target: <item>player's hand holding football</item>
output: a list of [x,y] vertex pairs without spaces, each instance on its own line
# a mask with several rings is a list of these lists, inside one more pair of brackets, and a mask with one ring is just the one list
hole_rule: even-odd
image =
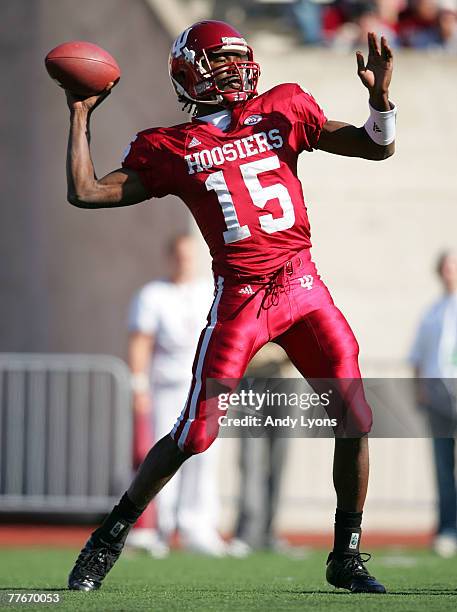
[[106,86],[105,90],[98,94],[87,97],[77,95],[67,90],[65,90],[67,100],[67,104],[71,112],[78,111],[82,111],[89,114],[109,96],[115,83],[111,82]]
[[380,47],[376,34],[372,32],[368,34],[368,46],[369,50],[367,63],[365,64],[364,55],[359,51],[356,52],[358,72],[360,78],[365,87],[369,90],[371,106],[377,110],[382,111],[389,110],[388,93],[392,75],[393,67],[393,53],[387,42],[385,37],[381,37]]

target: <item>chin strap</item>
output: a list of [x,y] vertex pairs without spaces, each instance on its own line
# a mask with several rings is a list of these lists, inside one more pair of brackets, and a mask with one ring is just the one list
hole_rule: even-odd
[[[178,98],[179,103],[182,104],[182,111],[190,113],[193,117],[197,112],[197,107],[197,102],[190,100],[186,97],[181,94]],[[210,107],[214,105],[223,105],[223,100],[222,96],[218,96],[222,100],[216,100],[213,102],[206,102],[206,104]],[[198,104],[205,104],[206,101],[199,101]]]

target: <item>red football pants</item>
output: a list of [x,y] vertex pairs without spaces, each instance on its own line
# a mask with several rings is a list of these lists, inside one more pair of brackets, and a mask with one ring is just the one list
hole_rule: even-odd
[[[257,277],[251,282],[217,276],[214,302],[208,316],[208,323],[200,337],[193,366],[193,377],[187,401],[171,433],[181,450],[193,454],[205,451],[218,435],[218,418],[224,414],[220,409],[215,396],[207,397],[206,380],[214,379],[236,380],[242,378],[250,360],[260,348],[271,340],[283,347],[291,361],[306,379],[340,379],[340,393],[344,400],[338,411],[343,411],[348,435],[362,435],[369,432],[372,424],[372,412],[365,399],[358,364],[358,344],[348,323],[333,301],[327,288],[321,280],[311,259],[309,250],[305,249],[290,259],[272,278]],[[312,381],[313,387],[318,390],[318,381]]]

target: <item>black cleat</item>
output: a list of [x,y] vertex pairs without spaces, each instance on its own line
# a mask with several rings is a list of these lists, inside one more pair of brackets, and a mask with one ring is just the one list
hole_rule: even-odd
[[356,555],[349,555],[336,557],[332,551],[327,558],[326,580],[335,587],[347,589],[352,593],[376,593],[381,594],[386,593],[385,587],[377,581],[375,577],[370,575],[363,564],[371,559],[371,555],[367,553],[360,553]]
[[68,587],[70,590],[91,591],[99,589],[103,580],[115,563],[122,552],[123,544],[110,545],[101,540],[91,536],[80,553],[68,579]]

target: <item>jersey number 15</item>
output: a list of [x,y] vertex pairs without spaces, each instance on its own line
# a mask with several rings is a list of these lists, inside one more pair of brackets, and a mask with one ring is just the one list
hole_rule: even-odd
[[[269,234],[288,229],[293,226],[295,219],[293,204],[289,193],[286,187],[279,183],[263,187],[258,178],[258,174],[280,168],[280,159],[275,155],[241,165],[239,168],[254,205],[260,208],[264,208],[269,200],[277,199],[283,211],[283,217],[274,218],[272,214],[266,214],[259,217],[259,221],[263,230]],[[223,234],[225,243],[233,243],[252,236],[248,225],[240,225],[235,207],[222,170],[211,174],[204,183],[208,191],[215,191],[222,210],[227,229]]]

